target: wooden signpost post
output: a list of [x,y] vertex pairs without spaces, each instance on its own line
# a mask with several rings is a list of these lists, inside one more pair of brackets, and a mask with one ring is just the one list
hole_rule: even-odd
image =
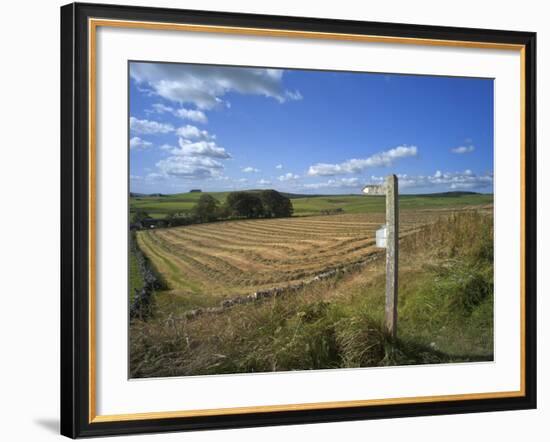
[[395,338],[397,330],[397,313],[398,291],[398,260],[399,238],[399,219],[398,196],[398,180],[397,176],[392,174],[386,177],[385,183],[381,185],[369,185],[364,187],[363,192],[367,195],[386,195],[386,214],[385,237],[386,259],[386,283],[385,306],[385,326],[388,333]]

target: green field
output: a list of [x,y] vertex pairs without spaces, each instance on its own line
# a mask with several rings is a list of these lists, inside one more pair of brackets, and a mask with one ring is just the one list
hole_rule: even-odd
[[[343,209],[344,213],[369,213],[384,212],[385,198],[377,196],[351,195],[329,195],[309,196],[287,194],[291,199],[294,209],[294,214],[298,216],[315,215],[325,210]],[[400,209],[437,209],[449,207],[464,207],[478,205],[493,204],[493,194],[479,194],[463,192],[450,192],[452,193],[416,195],[401,195],[399,199],[400,203]],[[175,212],[189,212],[203,193],[183,193],[178,194],[159,196],[139,196],[130,198],[130,209],[132,213],[138,210],[142,210],[148,213],[152,218],[164,218],[167,214]],[[229,192],[211,192],[210,194],[218,200],[223,203]]]

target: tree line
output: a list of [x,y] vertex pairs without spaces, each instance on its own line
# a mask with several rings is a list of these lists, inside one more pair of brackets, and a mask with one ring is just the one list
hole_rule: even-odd
[[209,194],[202,194],[197,202],[189,213],[170,213],[164,219],[154,220],[144,211],[135,212],[132,219],[132,226],[136,228],[161,227],[168,227],[233,219],[249,219],[290,217],[293,213],[293,208],[291,200],[275,190],[265,190],[258,192],[237,191],[229,193],[224,204]]

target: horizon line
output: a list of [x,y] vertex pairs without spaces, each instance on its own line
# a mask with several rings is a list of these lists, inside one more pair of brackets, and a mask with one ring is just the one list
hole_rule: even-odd
[[[314,193],[310,194],[308,193],[292,192],[274,189],[275,188],[251,188],[249,189],[212,190],[206,190],[198,189],[194,192],[190,190],[186,191],[170,193],[162,192],[153,192],[147,193],[130,190],[128,194],[138,194],[146,196],[157,195],[162,195],[169,196],[194,193],[219,193],[240,192],[255,192],[267,190],[273,190],[281,193],[293,195],[322,196],[366,196],[360,192],[355,193],[351,192],[345,193]],[[407,193],[400,192],[400,195],[430,195],[454,193],[462,193],[484,195],[494,195],[494,192],[486,192],[467,190],[448,190],[444,191],[427,192]]]

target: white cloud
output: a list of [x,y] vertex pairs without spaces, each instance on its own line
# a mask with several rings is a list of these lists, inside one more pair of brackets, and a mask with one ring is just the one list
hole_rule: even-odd
[[480,187],[478,183],[472,182],[458,182],[456,183],[452,183],[450,186],[451,189],[472,189],[478,187]]
[[206,157],[222,159],[228,159],[232,157],[224,148],[219,146],[213,141],[207,141],[203,140],[194,142],[179,137],[179,147],[168,145],[161,146],[161,149],[168,151],[172,155],[176,156],[197,157]]
[[178,108],[180,109],[175,110],[174,114],[178,117],[183,119],[187,119],[198,123],[207,124],[208,120],[204,112],[199,110],[195,110],[183,108]]
[[325,182],[312,183],[304,184],[303,187],[307,189],[317,189],[330,188],[334,189],[341,188],[358,188],[363,185],[357,177],[352,178],[330,179]]
[[364,159],[351,159],[339,164],[319,163],[310,166],[307,173],[310,176],[332,176],[342,174],[362,173],[366,168],[383,167],[389,167],[397,160],[401,158],[417,156],[417,146],[407,146],[403,145],[373,155]]
[[215,135],[211,135],[207,130],[201,130],[194,126],[190,125],[186,125],[181,127],[176,130],[176,134],[184,138],[191,139],[198,139],[202,138],[207,140],[216,138]]
[[244,169],[241,170],[246,173],[255,173],[260,172],[260,170],[256,168],[250,166],[242,168]]
[[169,63],[131,63],[130,68],[130,74],[140,87],[148,89],[153,93],[173,102],[181,104],[191,103],[201,110],[212,109],[221,105],[227,105],[223,98],[227,93],[234,92],[253,95],[259,95],[275,99],[279,102],[303,99],[299,91],[287,91],[282,86],[283,70],[277,69],[226,67],[193,65]]
[[150,142],[142,139],[139,137],[135,136],[130,139],[130,149],[137,149],[135,150],[141,149],[145,149],[150,147],[154,144]]
[[[466,189],[473,189],[482,190],[491,187],[493,183],[493,177],[492,173],[486,173],[481,175],[477,175],[469,169],[462,172],[442,172],[438,170],[432,175],[419,175],[413,176],[405,174],[398,174],[399,184],[399,188],[422,188],[439,187],[445,190]],[[373,183],[380,183],[384,181],[384,177],[380,177],[372,176],[370,181]]]
[[166,179],[166,175],[156,172],[151,172],[146,176],[146,180],[149,181],[155,181],[162,180]]
[[165,179],[173,178],[194,179],[196,180],[218,178],[223,174],[224,166],[222,161],[231,158],[231,155],[222,147],[218,145],[215,140],[216,137],[205,130],[201,130],[194,126],[190,125],[186,125],[177,129],[175,134],[179,135],[178,142],[178,146],[167,144],[163,144],[160,149],[167,152],[170,156],[156,163],[157,169],[156,175]]
[[287,173],[278,177],[278,180],[283,182],[288,181],[294,181],[300,178],[300,176],[296,174],[293,174],[289,172],[290,173]]
[[156,103],[152,105],[153,110],[146,110],[146,112],[151,113],[156,113],[160,114],[167,113],[173,114],[173,115],[182,119],[187,119],[199,123],[206,124],[208,120],[204,112],[197,110],[189,109],[182,107],[177,109],[173,107],[165,105],[161,103]]
[[153,111],[160,114],[165,113],[172,113],[176,110],[173,107],[167,106],[161,103],[156,103],[152,105]]
[[203,179],[215,177],[221,174],[224,167],[222,163],[211,158],[205,157],[180,156],[175,155],[160,161],[155,164],[160,171],[162,176],[170,176],[188,179]]
[[263,186],[270,185],[273,183],[269,180],[263,179],[261,179],[257,181],[257,184]]
[[279,164],[274,167],[277,169],[283,169],[283,165],[281,164]]
[[462,146],[456,147],[451,149],[451,152],[457,154],[461,154],[470,153],[474,151],[475,150],[475,146],[473,145],[470,145],[466,146]]
[[287,90],[285,93],[285,95],[288,99],[296,101],[302,100],[303,98],[302,94],[297,90],[293,92]]
[[162,123],[156,121],[146,120],[147,119],[141,120],[134,117],[130,117],[130,127],[131,131],[140,134],[147,134],[168,133],[174,131],[174,127],[170,124]]

